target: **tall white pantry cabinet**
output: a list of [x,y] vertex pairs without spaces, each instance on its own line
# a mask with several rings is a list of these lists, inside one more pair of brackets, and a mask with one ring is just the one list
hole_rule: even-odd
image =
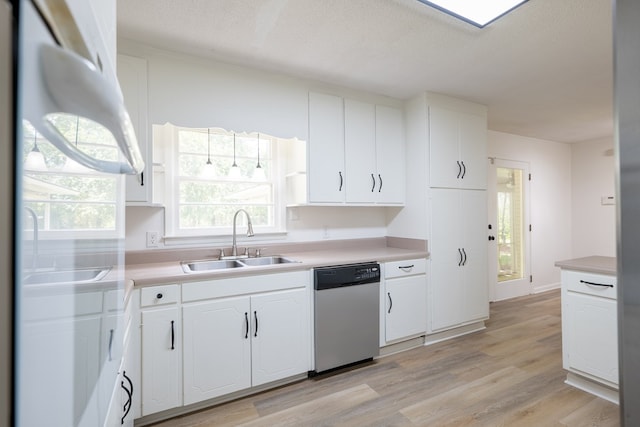
[[488,296],[487,197],[487,118],[486,107],[460,100],[433,94],[426,94],[426,102],[429,169],[428,208],[430,219],[429,241],[430,249],[430,277],[428,293],[429,308],[428,331],[434,333],[462,327],[472,330],[483,326],[483,321],[488,318],[489,310]]

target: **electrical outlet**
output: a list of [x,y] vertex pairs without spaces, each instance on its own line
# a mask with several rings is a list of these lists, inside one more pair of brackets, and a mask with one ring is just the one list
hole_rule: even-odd
[[146,236],[146,246],[149,247],[158,247],[159,245],[159,233],[156,231],[147,231]]

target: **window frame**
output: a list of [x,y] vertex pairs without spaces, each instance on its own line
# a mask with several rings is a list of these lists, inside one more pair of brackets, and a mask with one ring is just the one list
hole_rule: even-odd
[[[154,191],[154,201],[165,207],[165,233],[164,242],[166,246],[200,243],[226,243],[233,232],[233,223],[223,227],[215,227],[179,229],[180,187],[179,164],[180,160],[179,143],[179,134],[180,130],[207,132],[207,128],[195,128],[175,125],[168,123],[164,125],[153,125],[154,166],[161,166],[154,172],[156,187]],[[261,133],[260,138],[273,140],[270,145],[271,155],[271,177],[273,204],[273,226],[253,225],[256,236],[252,238],[253,241],[270,240],[286,235],[285,174],[283,157],[284,149],[278,138]],[[244,216],[239,216],[237,227],[238,238],[244,237],[246,220]],[[246,136],[257,133],[248,133],[236,132],[236,135]],[[209,128],[218,132],[230,132],[219,128]],[[238,204],[238,209],[245,208],[247,204]],[[225,178],[218,181],[225,182]]]

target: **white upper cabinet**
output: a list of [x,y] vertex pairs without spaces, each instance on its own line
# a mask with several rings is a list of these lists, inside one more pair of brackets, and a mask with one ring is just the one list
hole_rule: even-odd
[[117,59],[117,73],[125,104],[131,119],[145,163],[145,168],[140,175],[126,175],[126,201],[135,204],[150,204],[152,200],[152,168],[151,147],[149,135],[148,112],[147,59],[118,54]]
[[403,114],[402,110],[395,108],[377,105],[376,110],[376,161],[378,182],[377,193],[377,202],[391,205],[396,204],[400,205],[405,203],[405,180],[406,176],[404,127]]
[[310,203],[342,203],[345,199],[344,128],[344,120],[343,101],[341,97],[321,94],[309,93],[309,130],[308,159],[308,197]]
[[350,203],[364,203],[371,202],[376,197],[378,185],[376,162],[376,138],[375,129],[376,119],[375,108],[373,104],[344,99],[345,129],[345,158],[347,167],[346,172],[347,181],[346,192],[346,201]]
[[[403,205],[405,198],[405,153],[403,113],[400,109],[322,94],[309,93],[309,140],[307,156],[308,202],[312,204],[383,205]],[[306,202],[299,199],[297,203]]]
[[440,188],[483,189],[487,188],[486,144],[487,134],[486,115],[482,115],[434,106],[429,106],[430,174],[430,186]]

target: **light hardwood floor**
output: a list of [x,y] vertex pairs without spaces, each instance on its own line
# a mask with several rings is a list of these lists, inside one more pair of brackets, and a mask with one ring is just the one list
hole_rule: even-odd
[[491,304],[491,315],[486,330],[444,342],[391,355],[354,369],[323,375],[157,424],[158,427],[215,426],[534,426],[619,426],[619,406],[564,384],[566,373],[562,368],[560,304],[560,291],[550,292]]

